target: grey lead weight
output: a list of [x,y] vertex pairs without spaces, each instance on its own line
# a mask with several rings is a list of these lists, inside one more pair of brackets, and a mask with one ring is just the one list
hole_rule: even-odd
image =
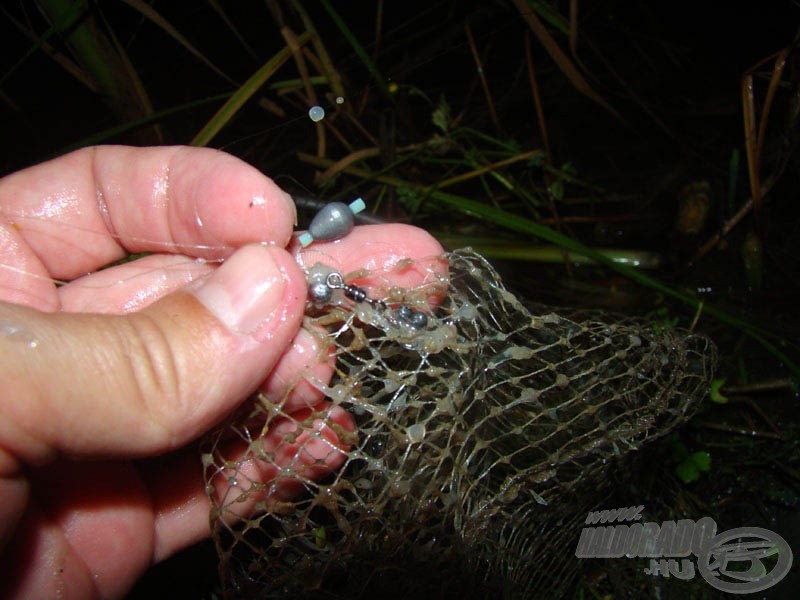
[[326,205],[316,214],[307,231],[298,237],[302,247],[306,247],[314,241],[327,241],[339,239],[352,231],[354,224],[354,215],[364,210],[365,206],[363,199],[358,198],[349,205],[339,202],[333,202]]

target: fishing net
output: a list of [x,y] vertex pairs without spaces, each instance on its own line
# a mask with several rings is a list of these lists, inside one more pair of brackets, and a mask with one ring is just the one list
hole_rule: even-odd
[[[427,260],[399,264],[397,271],[414,269],[420,283],[404,289],[392,286],[393,273],[345,274],[344,281],[383,282],[382,302],[354,301],[338,288],[323,306],[310,304],[304,326],[335,356],[336,368],[332,382],[307,379],[330,399],[330,404],[299,419],[285,412],[279,399],[256,398],[210,438],[203,460],[213,510],[212,523],[225,593],[231,597],[298,598],[411,597],[535,597],[537,593],[564,594],[574,585],[581,562],[574,554],[585,512],[602,507],[610,476],[639,448],[685,421],[705,393],[717,360],[714,347],[707,338],[632,318],[527,305],[506,289],[488,262],[468,249]],[[348,447],[343,465],[325,478],[313,480],[307,468],[286,466],[261,443],[263,433],[288,420],[313,433],[308,439],[330,444],[330,451],[342,453],[312,426],[325,421]],[[264,499],[286,478],[298,481],[296,496],[266,504]],[[329,416],[335,405],[355,416],[357,431],[346,431]],[[276,477],[266,485],[251,475],[254,461],[272,467]],[[229,484],[224,495],[212,491],[223,476]],[[224,452],[237,439],[239,450],[234,459]]]

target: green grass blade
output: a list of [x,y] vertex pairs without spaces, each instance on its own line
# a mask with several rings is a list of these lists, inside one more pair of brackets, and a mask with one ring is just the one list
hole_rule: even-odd
[[207,0],[208,3],[217,14],[231,33],[233,34],[249,56],[257,63],[259,59],[257,54],[247,42],[237,26],[217,0]]
[[545,49],[562,72],[570,81],[575,88],[601,106],[621,121],[626,122],[615,108],[614,108],[589,85],[574,62],[561,48],[539,19],[534,11],[529,8],[525,0],[512,0],[517,7],[521,15],[537,39]]
[[[231,96],[227,101],[193,139],[189,144],[195,146],[206,146],[213,139],[236,114],[241,108],[291,56],[291,49],[287,46],[277,53],[260,68],[237,90]],[[299,46],[307,43],[311,34],[305,33],[297,38]]]
[[770,334],[714,306],[705,303],[644,274],[634,267],[616,262],[611,258],[573,239],[550,228],[522,217],[473,200],[438,191],[430,191],[430,198],[440,204],[454,208],[466,214],[492,222],[513,231],[543,239],[569,251],[582,255],[614,270],[635,282],[660,292],[666,296],[738,329],[756,341],[782,362],[787,369],[796,377],[800,378],[800,367],[781,350],[765,338]]
[[[453,249],[470,246],[479,253],[489,258],[518,260],[541,263],[562,263],[566,260],[573,264],[588,265],[595,264],[591,258],[576,253],[564,252],[563,248],[553,245],[548,246],[532,245],[526,241],[512,240],[498,240],[494,238],[482,238],[471,236],[454,235],[432,231],[431,233],[445,246]],[[598,248],[594,250],[605,256],[616,263],[625,264],[642,269],[654,269],[659,267],[662,261],[660,256],[656,253],[647,251],[611,248]]]
[[[601,265],[605,266],[642,285],[654,290],[691,308],[696,312],[705,314],[738,329],[758,343],[780,361],[795,378],[800,379],[800,366],[767,338],[776,336],[718,308],[646,275],[634,267],[616,262],[610,258],[553,229],[520,216],[480,202],[389,176],[376,174],[354,167],[347,167],[346,171],[367,180],[380,182],[396,188],[412,190],[432,202],[472,217],[499,225],[509,230],[549,242],[563,249],[586,257]],[[329,165],[332,161],[301,154],[301,160],[323,166]]]
[[57,13],[57,17],[53,19],[53,23],[24,54],[21,58],[0,77],[0,87],[34,54],[57,32],[69,29],[82,18],[88,9],[86,0],[81,0],[71,4],[62,11]]
[[95,133],[56,152],[51,158],[58,156],[77,149],[105,142],[114,137],[147,125],[155,123],[166,117],[208,104],[212,104],[228,98],[232,95],[228,93],[193,101],[152,113],[144,118],[135,120]]
[[541,0],[530,0],[528,4],[541,18],[555,28],[561,33],[565,35],[569,35],[569,25],[566,19],[559,13],[548,3]]
[[[146,90],[125,49],[118,41],[112,29],[105,27],[102,19],[92,14],[68,27],[58,26],[62,15],[68,12],[72,4],[71,0],[38,0],[41,8],[58,29],[84,75],[92,81],[105,102],[120,120],[124,122],[144,117],[150,114],[153,108]],[[161,135],[156,132],[159,140]]]
[[233,84],[237,83],[215,65],[184,36],[165,18],[148,4],[140,0],[121,0],[126,4],[146,18],[166,33],[193,55],[206,65],[210,69],[222,78]]
[[393,101],[394,99],[393,95],[389,92],[389,88],[387,83],[366,51],[344,21],[327,0],[320,0],[320,2],[345,38],[378,84],[386,97]]

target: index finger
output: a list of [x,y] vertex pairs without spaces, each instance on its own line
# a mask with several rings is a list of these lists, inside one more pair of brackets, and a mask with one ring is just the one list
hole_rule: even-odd
[[290,239],[295,220],[294,204],[289,196],[259,171],[234,157],[211,149],[184,147],[139,148],[118,146],[100,146],[81,150],[10,175],[0,181],[0,216],[26,243],[14,245],[14,252],[26,251],[35,256],[4,256],[3,260],[29,265],[38,259],[52,278],[70,279],[96,269],[129,253],[146,251],[180,253],[210,259],[224,258],[238,246],[259,241],[285,246]]

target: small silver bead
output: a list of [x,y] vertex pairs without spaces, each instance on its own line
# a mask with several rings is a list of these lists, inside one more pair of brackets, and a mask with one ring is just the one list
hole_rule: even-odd
[[422,329],[426,327],[428,323],[428,316],[421,312],[414,310],[408,306],[404,305],[400,305],[394,312],[395,318],[403,324],[416,329]]
[[310,284],[308,292],[310,300],[318,304],[326,304],[331,300],[332,294],[331,288],[324,282],[320,281],[317,281]]
[[410,325],[416,329],[422,329],[426,327],[428,323],[428,318],[426,314],[422,312],[417,311],[413,311],[413,313],[408,320]]

